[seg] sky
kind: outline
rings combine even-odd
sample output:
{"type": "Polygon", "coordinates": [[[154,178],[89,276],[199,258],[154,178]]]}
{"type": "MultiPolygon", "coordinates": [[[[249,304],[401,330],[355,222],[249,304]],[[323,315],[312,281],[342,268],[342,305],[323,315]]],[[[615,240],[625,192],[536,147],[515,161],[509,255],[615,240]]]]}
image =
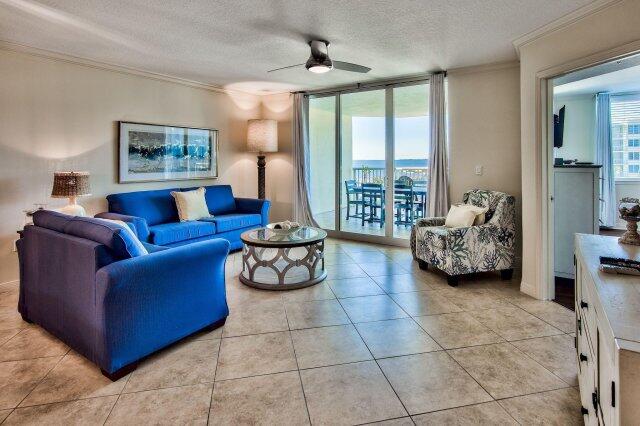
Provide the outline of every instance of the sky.
{"type": "MultiPolygon", "coordinates": [[[[395,133],[395,159],[419,159],[428,158],[429,144],[429,119],[427,115],[420,117],[414,117],[396,118],[394,123],[395,133]]],[[[352,117],[352,124],[353,160],[382,160],[385,156],[385,117],[352,117]]]]}

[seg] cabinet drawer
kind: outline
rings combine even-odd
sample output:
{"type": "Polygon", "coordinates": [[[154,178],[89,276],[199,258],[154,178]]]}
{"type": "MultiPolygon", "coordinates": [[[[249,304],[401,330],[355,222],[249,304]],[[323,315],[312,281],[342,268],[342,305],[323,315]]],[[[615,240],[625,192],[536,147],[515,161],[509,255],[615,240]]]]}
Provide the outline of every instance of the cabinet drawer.
{"type": "Polygon", "coordinates": [[[596,366],[590,351],[587,339],[578,337],[578,349],[577,360],[579,369],[578,374],[581,404],[584,411],[583,419],[586,425],[598,425],[598,420],[597,411],[593,403],[593,396],[596,386],[596,366]]]}

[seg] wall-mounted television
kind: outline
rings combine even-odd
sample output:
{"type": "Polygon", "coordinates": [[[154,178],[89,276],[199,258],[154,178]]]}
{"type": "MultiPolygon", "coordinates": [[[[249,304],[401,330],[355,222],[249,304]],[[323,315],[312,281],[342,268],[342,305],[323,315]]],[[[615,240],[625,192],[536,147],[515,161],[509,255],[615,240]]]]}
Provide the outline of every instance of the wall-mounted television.
{"type": "Polygon", "coordinates": [[[563,146],[564,119],[565,117],[565,105],[559,109],[558,114],[554,114],[554,147],[559,148],[563,146]]]}

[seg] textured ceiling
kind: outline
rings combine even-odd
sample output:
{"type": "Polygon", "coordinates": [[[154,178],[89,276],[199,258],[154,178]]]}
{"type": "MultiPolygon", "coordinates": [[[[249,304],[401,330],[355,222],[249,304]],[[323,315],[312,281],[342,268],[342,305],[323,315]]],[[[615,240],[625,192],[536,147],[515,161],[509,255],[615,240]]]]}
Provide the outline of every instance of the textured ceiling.
{"type": "Polygon", "coordinates": [[[187,79],[213,85],[255,92],[318,88],[421,73],[435,70],[515,60],[516,54],[511,41],[591,2],[587,0],[323,0],[43,0],[0,0],[0,39],[88,59],[187,79]],[[314,75],[301,68],[266,74],[267,70],[306,61],[309,52],[306,41],[312,38],[322,38],[331,41],[330,54],[333,59],[358,63],[374,69],[365,75],[335,70],[323,75],[314,75]]]}

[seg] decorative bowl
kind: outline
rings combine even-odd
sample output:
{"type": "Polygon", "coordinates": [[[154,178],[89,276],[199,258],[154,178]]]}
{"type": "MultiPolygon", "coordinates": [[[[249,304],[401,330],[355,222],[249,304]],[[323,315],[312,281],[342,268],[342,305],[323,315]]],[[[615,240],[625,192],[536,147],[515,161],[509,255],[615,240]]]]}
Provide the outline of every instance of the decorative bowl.
{"type": "Polygon", "coordinates": [[[271,223],[266,226],[267,228],[271,230],[275,233],[279,235],[287,235],[299,229],[299,226],[295,227],[292,227],[288,229],[276,228],[275,226],[279,224],[271,223]]]}

